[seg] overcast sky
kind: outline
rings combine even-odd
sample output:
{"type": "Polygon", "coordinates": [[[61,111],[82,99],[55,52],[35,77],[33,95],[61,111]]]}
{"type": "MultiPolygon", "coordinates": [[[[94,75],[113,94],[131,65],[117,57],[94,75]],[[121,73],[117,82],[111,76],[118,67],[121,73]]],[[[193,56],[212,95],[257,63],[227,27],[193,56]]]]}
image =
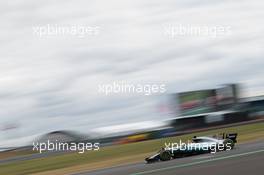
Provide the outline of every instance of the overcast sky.
{"type": "Polygon", "coordinates": [[[159,103],[166,103],[167,95],[118,94],[106,95],[98,93],[98,85],[121,81],[137,84],[161,83],[166,85],[166,94],[183,91],[207,88],[213,88],[226,83],[242,83],[246,90],[246,95],[259,95],[264,94],[264,60],[263,56],[264,36],[263,32],[264,4],[261,0],[186,0],[182,1],[166,0],[88,0],[60,0],[56,1],[48,0],[14,0],[10,1],[0,1],[0,91],[0,143],[8,139],[21,138],[56,130],[65,129],[87,132],[91,129],[121,123],[152,120],[160,120],[173,117],[162,113],[158,110],[159,103]],[[217,26],[228,27],[230,31],[216,37],[211,35],[193,36],[189,35],[172,37],[166,33],[168,26],[206,26],[210,28],[217,26]],[[77,26],[89,26],[97,29],[97,34],[81,37],[73,35],[53,35],[39,36],[33,31],[38,27],[47,27],[47,25],[68,27],[77,26]],[[13,125],[19,128],[4,131],[5,128],[13,125]]]}

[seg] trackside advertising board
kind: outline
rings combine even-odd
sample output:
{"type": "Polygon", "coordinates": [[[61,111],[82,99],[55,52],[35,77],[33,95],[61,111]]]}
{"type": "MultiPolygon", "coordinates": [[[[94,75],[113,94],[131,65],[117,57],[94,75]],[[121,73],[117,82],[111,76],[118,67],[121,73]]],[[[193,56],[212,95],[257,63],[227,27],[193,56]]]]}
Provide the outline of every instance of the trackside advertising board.
{"type": "Polygon", "coordinates": [[[195,91],[179,93],[178,96],[180,107],[179,105],[181,115],[192,115],[204,113],[207,113],[215,111],[216,104],[215,97],[215,90],[202,90],[198,91],[195,91]]]}

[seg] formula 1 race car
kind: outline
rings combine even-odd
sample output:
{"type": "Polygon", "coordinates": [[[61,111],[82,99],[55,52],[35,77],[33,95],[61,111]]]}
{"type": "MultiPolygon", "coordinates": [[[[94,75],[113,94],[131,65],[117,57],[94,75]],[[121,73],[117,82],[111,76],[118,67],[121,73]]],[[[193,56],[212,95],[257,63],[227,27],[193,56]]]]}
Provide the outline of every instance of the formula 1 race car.
{"type": "Polygon", "coordinates": [[[155,154],[151,156],[146,158],[145,160],[147,163],[151,163],[159,161],[166,161],[177,158],[195,155],[207,153],[214,153],[219,151],[230,150],[234,148],[236,141],[237,143],[236,137],[237,139],[237,133],[231,133],[229,134],[221,134],[221,137],[216,136],[208,137],[209,136],[198,137],[194,136],[191,142],[186,144],[187,143],[170,143],[165,144],[167,148],[163,148],[155,154]]]}

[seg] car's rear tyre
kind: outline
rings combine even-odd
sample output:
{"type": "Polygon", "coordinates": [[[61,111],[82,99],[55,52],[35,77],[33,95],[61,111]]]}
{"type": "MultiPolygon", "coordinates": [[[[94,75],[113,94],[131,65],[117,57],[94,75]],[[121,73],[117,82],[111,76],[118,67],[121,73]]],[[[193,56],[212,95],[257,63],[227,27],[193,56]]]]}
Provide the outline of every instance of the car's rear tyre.
{"type": "Polygon", "coordinates": [[[162,161],[166,161],[171,160],[171,153],[169,151],[165,151],[161,153],[160,154],[160,160],[162,161]]]}
{"type": "Polygon", "coordinates": [[[234,148],[235,144],[233,140],[229,139],[225,139],[223,143],[225,148],[225,150],[230,150],[234,148]]]}

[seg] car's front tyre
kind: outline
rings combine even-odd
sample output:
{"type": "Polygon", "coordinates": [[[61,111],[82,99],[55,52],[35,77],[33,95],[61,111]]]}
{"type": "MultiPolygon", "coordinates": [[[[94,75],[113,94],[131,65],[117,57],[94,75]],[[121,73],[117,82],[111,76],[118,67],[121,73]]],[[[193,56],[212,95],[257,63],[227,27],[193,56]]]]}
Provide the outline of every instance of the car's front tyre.
{"type": "Polygon", "coordinates": [[[162,161],[166,161],[171,160],[171,156],[172,157],[170,152],[168,151],[163,151],[165,152],[161,152],[160,155],[160,160],[162,161]]]}

